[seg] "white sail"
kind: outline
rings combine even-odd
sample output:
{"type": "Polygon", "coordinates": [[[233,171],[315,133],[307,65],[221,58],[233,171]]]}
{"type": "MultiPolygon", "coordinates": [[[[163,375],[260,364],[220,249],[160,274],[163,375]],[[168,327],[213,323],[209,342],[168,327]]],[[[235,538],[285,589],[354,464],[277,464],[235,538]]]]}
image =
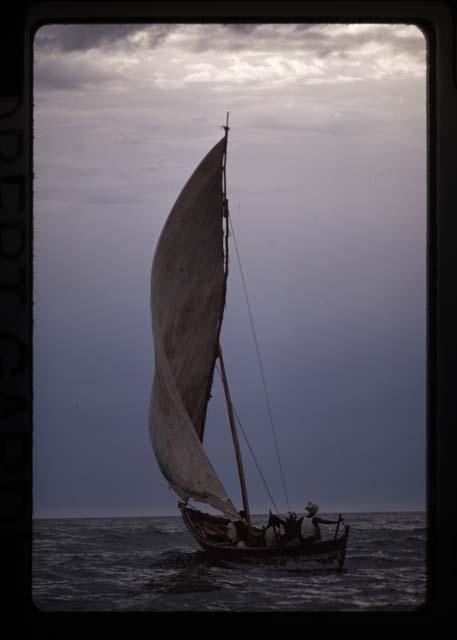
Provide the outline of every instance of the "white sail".
{"type": "Polygon", "coordinates": [[[207,503],[233,517],[237,517],[237,512],[212,466],[202,446],[203,432],[225,299],[226,277],[224,269],[222,165],[227,139],[223,138],[206,156],[183,188],[163,228],[154,257],[151,278],[151,308],[155,355],[155,368],[149,413],[149,425],[154,451],[163,474],[177,494],[184,499],[189,497],[207,503]]]}

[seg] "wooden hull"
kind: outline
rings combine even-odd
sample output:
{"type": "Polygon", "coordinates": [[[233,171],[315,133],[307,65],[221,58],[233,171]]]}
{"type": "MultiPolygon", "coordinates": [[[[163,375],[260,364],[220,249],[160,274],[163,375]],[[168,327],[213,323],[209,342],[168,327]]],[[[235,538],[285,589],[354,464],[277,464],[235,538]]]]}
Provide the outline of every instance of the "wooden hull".
{"type": "Polygon", "coordinates": [[[342,535],[336,538],[315,542],[302,541],[297,544],[289,545],[279,544],[275,546],[235,546],[227,542],[217,539],[217,533],[212,536],[207,530],[216,532],[221,526],[225,526],[228,520],[208,515],[188,507],[182,503],[178,503],[185,524],[197,542],[206,552],[216,555],[220,558],[229,559],[243,559],[247,558],[263,560],[270,558],[279,558],[294,557],[315,562],[325,566],[334,566],[339,569],[343,569],[349,530],[349,525],[345,525],[342,535]]]}

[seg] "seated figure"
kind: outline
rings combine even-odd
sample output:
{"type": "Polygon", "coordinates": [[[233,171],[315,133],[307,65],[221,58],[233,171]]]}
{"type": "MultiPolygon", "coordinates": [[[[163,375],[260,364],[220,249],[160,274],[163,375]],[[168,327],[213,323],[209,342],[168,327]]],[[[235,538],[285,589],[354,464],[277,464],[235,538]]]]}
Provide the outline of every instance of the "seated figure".
{"type": "Polygon", "coordinates": [[[301,538],[301,519],[297,519],[297,515],[293,512],[289,512],[288,517],[284,522],[285,535],[284,539],[284,543],[288,546],[295,546],[300,544],[301,538]]]}
{"type": "Polygon", "coordinates": [[[305,508],[308,513],[302,517],[301,534],[303,539],[313,540],[317,542],[321,540],[321,533],[319,524],[338,524],[338,521],[324,519],[316,516],[319,509],[319,505],[309,502],[305,508]]]}
{"type": "Polygon", "coordinates": [[[233,544],[237,546],[246,546],[246,542],[248,537],[248,533],[249,533],[246,516],[244,510],[239,512],[240,519],[236,521],[230,521],[227,526],[226,535],[229,540],[233,544]]]}
{"type": "Polygon", "coordinates": [[[285,534],[283,521],[280,517],[273,514],[270,511],[268,523],[266,528],[264,532],[264,541],[266,546],[274,546],[279,545],[282,541],[285,534]]]}

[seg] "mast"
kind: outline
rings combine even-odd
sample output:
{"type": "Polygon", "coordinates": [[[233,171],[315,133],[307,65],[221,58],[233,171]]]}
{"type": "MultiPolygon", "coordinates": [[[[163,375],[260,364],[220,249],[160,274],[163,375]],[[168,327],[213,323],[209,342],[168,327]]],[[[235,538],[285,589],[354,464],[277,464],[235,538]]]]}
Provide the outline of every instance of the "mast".
{"type": "Polygon", "coordinates": [[[227,112],[226,120],[226,124],[227,125],[223,126],[225,133],[225,148],[223,157],[222,172],[222,183],[223,205],[223,215],[225,219],[226,223],[225,230],[225,266],[226,278],[228,275],[228,231],[229,233],[228,224],[228,201],[226,195],[226,170],[227,150],[228,134],[229,128],[228,124],[229,118],[229,112],[227,112]]]}
{"type": "MultiPolygon", "coordinates": [[[[246,482],[244,472],[240,448],[236,428],[232,404],[228,384],[220,343],[218,343],[217,352],[221,367],[221,374],[227,405],[230,425],[235,451],[241,488],[243,505],[246,516],[248,527],[251,528],[251,521],[246,482]]],[[[223,215],[225,219],[225,277],[227,283],[228,271],[228,247],[229,223],[228,200],[226,196],[226,167],[227,151],[229,112],[227,112],[226,121],[226,125],[223,127],[225,132],[225,149],[223,158],[222,175],[223,209],[223,215]]]]}
{"type": "Polygon", "coordinates": [[[221,348],[219,344],[218,355],[221,367],[221,374],[227,405],[231,430],[235,451],[241,487],[243,505],[246,515],[246,519],[248,524],[248,528],[251,528],[251,521],[246,484],[241,454],[235,423],[232,404],[226,374],[221,348]]]}

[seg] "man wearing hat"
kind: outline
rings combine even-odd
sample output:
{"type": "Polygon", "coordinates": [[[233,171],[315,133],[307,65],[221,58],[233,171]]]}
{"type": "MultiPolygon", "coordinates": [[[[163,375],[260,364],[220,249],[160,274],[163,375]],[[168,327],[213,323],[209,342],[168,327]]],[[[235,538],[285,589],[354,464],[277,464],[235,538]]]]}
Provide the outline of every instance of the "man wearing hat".
{"type": "Polygon", "coordinates": [[[301,530],[301,535],[303,540],[308,540],[321,541],[321,533],[319,524],[337,524],[337,521],[326,520],[316,516],[319,509],[319,505],[309,502],[304,509],[308,512],[302,519],[301,530]]]}

